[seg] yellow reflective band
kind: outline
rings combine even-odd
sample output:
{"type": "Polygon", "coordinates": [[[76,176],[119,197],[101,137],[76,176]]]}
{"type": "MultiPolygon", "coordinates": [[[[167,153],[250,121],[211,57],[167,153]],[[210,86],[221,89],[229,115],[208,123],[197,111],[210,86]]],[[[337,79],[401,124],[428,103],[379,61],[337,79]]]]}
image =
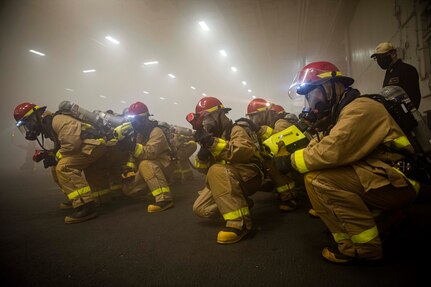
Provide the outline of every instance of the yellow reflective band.
{"type": "Polygon", "coordinates": [[[224,105],[218,105],[216,106],[215,106],[206,110],[205,110],[202,112],[206,112],[210,113],[219,109],[223,109],[224,107],[224,105]]]}
{"type": "Polygon", "coordinates": [[[126,166],[131,168],[134,169],[136,168],[136,166],[134,162],[130,162],[130,161],[126,163],[126,166]]]}
{"type": "Polygon", "coordinates": [[[282,193],[286,191],[291,190],[295,187],[295,183],[293,182],[282,186],[276,187],[276,189],[278,193],[282,193]]]}
{"type": "Polygon", "coordinates": [[[393,140],[393,145],[397,148],[402,149],[410,145],[411,145],[407,137],[406,136],[402,136],[398,138],[393,140]]]}
{"type": "Polygon", "coordinates": [[[332,233],[334,239],[337,243],[343,240],[350,240],[350,236],[346,233],[332,233]]]}
{"type": "Polygon", "coordinates": [[[209,168],[209,164],[204,162],[201,162],[196,159],[195,160],[195,167],[199,169],[205,169],[209,168]]]}
{"type": "Polygon", "coordinates": [[[305,173],[309,171],[305,163],[304,156],[303,157],[304,149],[301,149],[294,152],[294,159],[297,170],[301,173],[305,173]]]}
{"type": "Polygon", "coordinates": [[[92,193],[93,197],[99,197],[107,194],[113,191],[110,189],[102,189],[104,190],[100,190],[95,192],[93,191],[92,193]]]}
{"type": "Polygon", "coordinates": [[[135,151],[134,149],[133,157],[137,158],[142,154],[143,150],[143,145],[141,144],[136,144],[135,151]]]}
{"type": "Polygon", "coordinates": [[[262,136],[262,140],[265,140],[271,136],[273,132],[273,129],[270,127],[266,127],[266,129],[263,135],[262,136]]]}
{"type": "Polygon", "coordinates": [[[402,175],[409,181],[416,193],[417,194],[419,193],[420,187],[420,183],[417,181],[410,179],[403,173],[398,169],[394,167],[393,167],[395,171],[396,171],[402,175]]]}
{"type": "Polygon", "coordinates": [[[60,159],[62,159],[63,156],[62,155],[58,150],[55,155],[55,156],[58,162],[60,159]]]}
{"type": "Polygon", "coordinates": [[[81,195],[82,194],[84,194],[90,192],[91,190],[89,186],[85,186],[85,187],[78,189],[72,192],[67,195],[68,199],[72,200],[77,197],[81,195]]]}
{"type": "Polygon", "coordinates": [[[218,138],[216,139],[217,143],[215,147],[211,152],[214,157],[217,157],[223,151],[227,144],[225,143],[227,142],[220,138],[218,138]]]}
{"type": "Polygon", "coordinates": [[[378,231],[377,226],[375,226],[371,228],[362,232],[359,234],[351,236],[351,241],[354,243],[366,243],[372,240],[378,236],[378,231]]]}
{"type": "Polygon", "coordinates": [[[243,217],[244,216],[249,215],[249,209],[248,207],[244,207],[242,208],[222,215],[225,220],[235,220],[243,217]]]}
{"type": "Polygon", "coordinates": [[[111,191],[114,191],[122,189],[123,185],[121,184],[116,184],[118,185],[114,185],[110,186],[111,191]]]}
{"type": "Polygon", "coordinates": [[[40,107],[38,106],[36,106],[34,107],[27,112],[23,117],[22,119],[24,119],[30,116],[34,111],[39,109],[40,107]]]}
{"type": "Polygon", "coordinates": [[[269,109],[269,107],[267,106],[261,108],[257,108],[257,111],[264,111],[269,109]]]}
{"type": "MultiPolygon", "coordinates": [[[[334,72],[330,71],[328,72],[326,72],[316,75],[320,78],[325,78],[334,76],[331,74],[334,72]]],[[[342,76],[341,72],[337,71],[336,72],[335,76],[342,76]]]]}
{"type": "Polygon", "coordinates": [[[153,196],[156,196],[162,193],[169,192],[170,192],[170,188],[168,187],[163,187],[156,189],[151,192],[153,196]]]}

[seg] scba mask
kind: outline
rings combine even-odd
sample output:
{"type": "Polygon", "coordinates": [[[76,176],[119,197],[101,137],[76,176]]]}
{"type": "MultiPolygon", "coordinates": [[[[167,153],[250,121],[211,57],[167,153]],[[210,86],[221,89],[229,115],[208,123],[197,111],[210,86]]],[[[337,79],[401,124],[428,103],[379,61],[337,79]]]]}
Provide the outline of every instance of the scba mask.
{"type": "Polygon", "coordinates": [[[42,127],[40,123],[34,115],[33,115],[28,118],[29,119],[22,120],[20,121],[16,124],[21,133],[26,137],[24,138],[30,141],[35,141],[42,131],[42,127]]]}

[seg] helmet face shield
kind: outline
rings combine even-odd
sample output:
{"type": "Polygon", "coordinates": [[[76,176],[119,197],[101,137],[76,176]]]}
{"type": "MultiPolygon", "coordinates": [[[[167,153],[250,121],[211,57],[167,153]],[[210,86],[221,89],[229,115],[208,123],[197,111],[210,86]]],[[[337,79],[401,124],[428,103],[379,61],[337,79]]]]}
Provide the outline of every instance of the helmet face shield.
{"type": "Polygon", "coordinates": [[[36,140],[39,135],[41,134],[42,130],[41,123],[39,123],[36,113],[32,113],[31,115],[26,118],[19,121],[16,124],[21,133],[25,136],[26,139],[32,141],[36,140]]]}

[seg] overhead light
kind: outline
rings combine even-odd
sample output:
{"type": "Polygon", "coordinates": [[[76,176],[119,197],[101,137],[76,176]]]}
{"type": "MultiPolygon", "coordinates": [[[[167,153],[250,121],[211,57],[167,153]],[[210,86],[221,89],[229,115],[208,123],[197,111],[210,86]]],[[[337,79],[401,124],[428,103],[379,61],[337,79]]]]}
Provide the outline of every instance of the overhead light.
{"type": "Polygon", "coordinates": [[[75,91],[74,90],[69,88],[67,88],[64,90],[71,92],[75,91]]]}
{"type": "Polygon", "coordinates": [[[143,91],[144,94],[149,94],[149,92],[147,91],[143,91]]]}
{"type": "Polygon", "coordinates": [[[206,93],[202,93],[203,96],[207,96],[206,93]]]}
{"type": "Polygon", "coordinates": [[[257,96],[252,96],[253,99],[257,98],[255,97],[257,96]]]}
{"type": "Polygon", "coordinates": [[[209,31],[209,27],[207,25],[204,21],[200,21],[199,24],[204,31],[209,31]]]}
{"type": "Polygon", "coordinates": [[[227,55],[226,51],[224,50],[219,50],[219,52],[222,56],[226,57],[227,55]]]}
{"type": "Polygon", "coordinates": [[[84,70],[81,72],[85,73],[89,73],[96,72],[96,70],[94,69],[87,69],[89,70],[84,70]]]}
{"type": "Polygon", "coordinates": [[[246,81],[242,81],[243,86],[244,85],[247,85],[247,82],[246,81]]]}
{"type": "Polygon", "coordinates": [[[191,89],[196,90],[196,88],[194,86],[190,86],[191,89]]]}
{"type": "Polygon", "coordinates": [[[165,98],[164,97],[160,97],[160,100],[165,100],[165,98]]]}
{"type": "Polygon", "coordinates": [[[231,67],[231,69],[233,72],[237,72],[237,68],[235,67],[231,67]]]}
{"type": "Polygon", "coordinates": [[[157,61],[147,61],[149,62],[144,62],[144,65],[154,65],[160,63],[157,61]]]}
{"type": "Polygon", "coordinates": [[[178,102],[175,102],[172,104],[177,105],[178,105],[178,102]]]}
{"type": "Polygon", "coordinates": [[[248,92],[251,93],[253,91],[250,89],[248,89],[248,92]]]}
{"type": "Polygon", "coordinates": [[[35,50],[30,49],[32,50],[29,50],[29,52],[42,56],[45,56],[45,54],[35,50]]]}
{"type": "Polygon", "coordinates": [[[101,95],[98,97],[105,99],[106,97],[107,96],[101,95]]]}
{"type": "Polygon", "coordinates": [[[105,37],[105,39],[106,39],[113,43],[118,45],[119,43],[120,45],[120,42],[114,38],[108,35],[108,36],[105,37]]]}
{"type": "Polygon", "coordinates": [[[168,76],[174,79],[175,77],[176,79],[176,76],[172,74],[168,74],[168,76]]]}
{"type": "Polygon", "coordinates": [[[123,103],[121,104],[125,104],[127,102],[123,100],[119,102],[123,103]]]}

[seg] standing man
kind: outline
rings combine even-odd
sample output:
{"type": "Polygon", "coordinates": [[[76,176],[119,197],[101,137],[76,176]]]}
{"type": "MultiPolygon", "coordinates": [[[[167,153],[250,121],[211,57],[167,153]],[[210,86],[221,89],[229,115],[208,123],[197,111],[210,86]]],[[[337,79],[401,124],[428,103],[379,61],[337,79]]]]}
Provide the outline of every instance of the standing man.
{"type": "Polygon", "coordinates": [[[383,70],[386,70],[383,86],[384,87],[391,85],[402,87],[418,110],[422,96],[421,95],[419,85],[419,77],[416,68],[409,64],[405,63],[400,59],[398,57],[396,48],[391,43],[383,42],[378,45],[371,56],[383,70]]]}
{"type": "Polygon", "coordinates": [[[252,224],[248,196],[256,192],[261,185],[262,173],[258,164],[259,160],[255,154],[259,151],[246,128],[233,123],[225,114],[231,109],[226,107],[215,97],[203,97],[196,106],[195,112],[188,115],[187,120],[196,128],[195,139],[201,147],[197,155],[197,164],[208,166],[206,181],[206,187],[201,191],[193,206],[193,210],[196,215],[207,218],[222,215],[226,223],[225,228],[218,232],[217,243],[222,244],[231,244],[240,241],[252,228],[252,224]]]}
{"type": "Polygon", "coordinates": [[[386,232],[404,217],[403,210],[415,200],[418,189],[417,182],[408,179],[398,167],[397,163],[402,163],[406,154],[413,154],[413,148],[405,135],[382,104],[366,96],[361,96],[359,91],[350,87],[354,81],[351,77],[343,76],[336,66],[328,62],[313,62],[301,69],[295,83],[297,94],[304,95],[316,121],[322,121],[320,125],[325,134],[320,140],[314,139],[306,148],[297,150],[290,155],[273,158],[278,169],[293,168],[304,174],[305,186],[310,200],[314,209],[333,235],[336,246],[323,248],[322,255],[328,261],[339,264],[348,264],[360,261],[371,262],[382,258],[382,241],[386,232]]]}

